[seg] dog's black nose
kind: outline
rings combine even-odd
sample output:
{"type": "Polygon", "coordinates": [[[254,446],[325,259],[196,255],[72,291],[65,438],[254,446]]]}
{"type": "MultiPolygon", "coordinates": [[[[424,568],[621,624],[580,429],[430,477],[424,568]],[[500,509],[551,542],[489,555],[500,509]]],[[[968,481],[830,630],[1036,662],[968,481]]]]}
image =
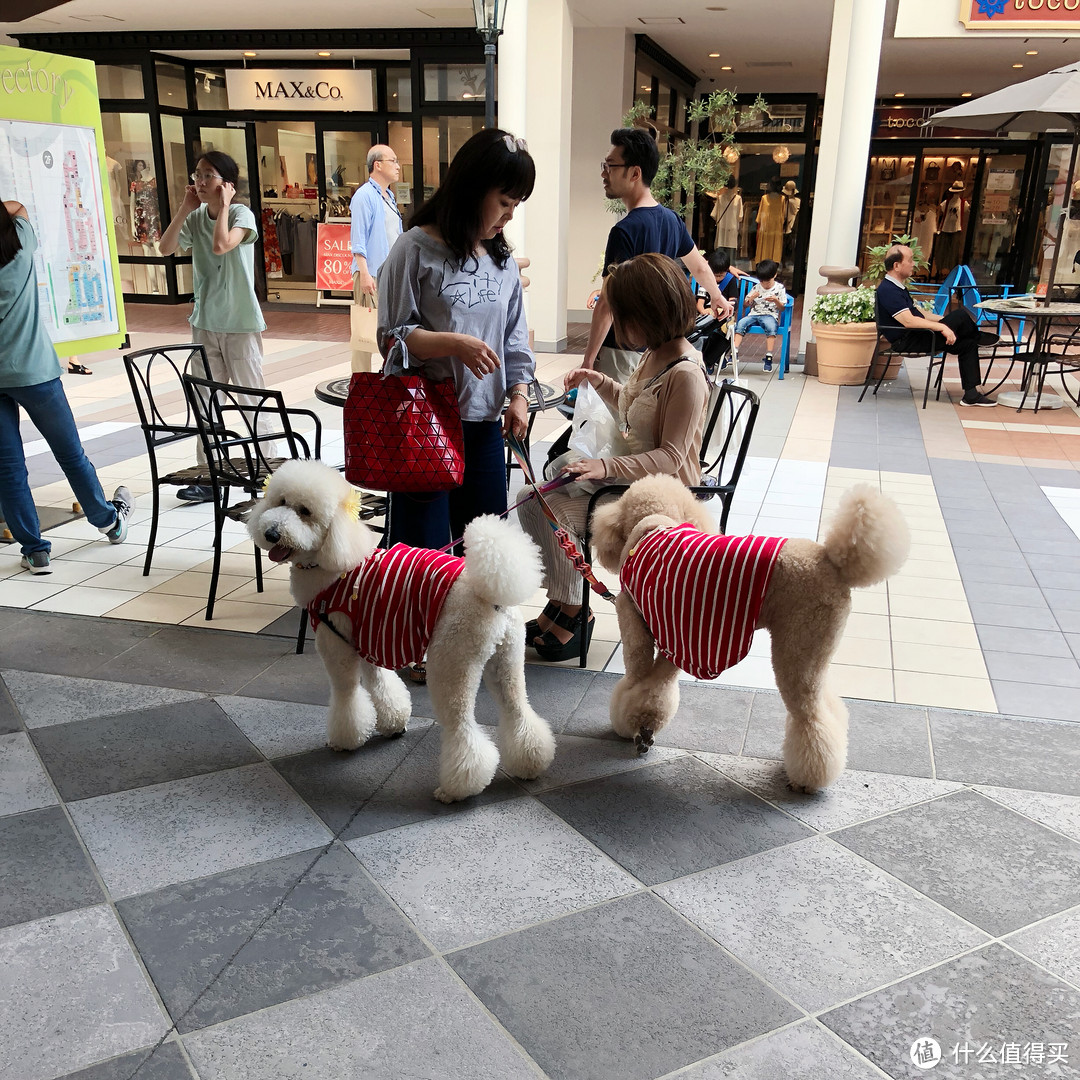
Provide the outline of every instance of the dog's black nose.
{"type": "Polygon", "coordinates": [[[280,530],[275,526],[269,526],[264,532],[265,539],[272,543],[277,543],[280,539],[280,530]]]}

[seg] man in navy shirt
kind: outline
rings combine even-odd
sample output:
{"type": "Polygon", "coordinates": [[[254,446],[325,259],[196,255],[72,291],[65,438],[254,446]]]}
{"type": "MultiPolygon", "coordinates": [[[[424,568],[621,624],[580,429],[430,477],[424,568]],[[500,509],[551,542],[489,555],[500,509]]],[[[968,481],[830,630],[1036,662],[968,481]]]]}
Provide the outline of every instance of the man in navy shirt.
{"type": "Polygon", "coordinates": [[[994,407],[996,401],[977,390],[982,380],[979,359],[979,335],[975,322],[965,308],[960,308],[943,316],[918,310],[905,284],[914,273],[915,267],[912,249],[902,245],[895,245],[887,253],[884,262],[887,273],[877,290],[877,304],[880,328],[895,349],[902,352],[930,352],[932,336],[934,351],[944,346],[946,351],[957,355],[963,392],[960,405],[971,407],[994,407]]]}
{"type": "MultiPolygon", "coordinates": [[[[713,273],[691,238],[682,220],[671,210],[658,204],[652,196],[650,187],[659,166],[659,154],[655,140],[649,132],[639,127],[612,131],[612,147],[600,165],[605,196],[623,201],[628,213],[610,231],[604,259],[604,277],[610,266],[644,253],[657,253],[680,259],[699,284],[706,289],[715,311],[725,315],[730,314],[733,305],[720,293],[713,273]]],[[[596,369],[624,384],[640,360],[638,351],[620,348],[613,333],[610,309],[601,296],[593,310],[590,331],[582,366],[596,369]]]]}

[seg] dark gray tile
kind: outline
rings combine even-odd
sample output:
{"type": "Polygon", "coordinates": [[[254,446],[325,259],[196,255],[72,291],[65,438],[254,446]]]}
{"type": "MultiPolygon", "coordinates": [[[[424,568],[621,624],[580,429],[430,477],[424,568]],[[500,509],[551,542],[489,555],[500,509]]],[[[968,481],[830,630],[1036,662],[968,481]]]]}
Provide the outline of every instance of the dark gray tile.
{"type": "Polygon", "coordinates": [[[1059,539],[1046,539],[1039,537],[1025,537],[1019,544],[1020,548],[1027,554],[1033,554],[1070,557],[1075,557],[1080,549],[1080,543],[1074,535],[1069,538],[1059,539]]]}
{"type": "Polygon", "coordinates": [[[5,635],[3,661],[4,668],[69,675],[86,675],[153,638],[160,628],[150,623],[130,623],[116,620],[42,614],[20,620],[17,633],[5,635]]]}
{"type": "MultiPolygon", "coordinates": [[[[234,694],[291,649],[289,642],[277,638],[188,627],[168,626],[159,629],[150,637],[95,668],[95,675],[99,678],[215,693],[234,694]]],[[[11,667],[25,667],[29,670],[43,670],[39,665],[11,663],[11,667]]],[[[96,620],[106,627],[111,620],[96,620]]],[[[79,671],[62,673],[83,674],[79,671]]],[[[46,648],[57,648],[52,643],[46,648]]]]}
{"type": "MultiPolygon", "coordinates": [[[[258,632],[263,635],[284,637],[295,642],[299,628],[299,609],[297,608],[282,615],[258,632]]],[[[313,649],[314,647],[310,630],[308,625],[306,635],[306,649],[313,649]]]]}
{"type": "Polygon", "coordinates": [[[5,607],[0,607],[0,631],[6,631],[17,623],[24,621],[29,621],[33,616],[20,609],[5,607]]]}
{"type": "Polygon", "coordinates": [[[64,800],[78,800],[257,762],[262,758],[247,739],[213,700],[202,699],[123,714],[34,729],[30,735],[64,800]]]}
{"type": "Polygon", "coordinates": [[[1057,570],[1038,569],[1034,571],[1034,577],[1038,584],[1044,588],[1074,591],[1080,590],[1080,571],[1068,572],[1062,569],[1057,570]]]}
{"type": "Polygon", "coordinates": [[[1064,636],[1074,656],[1080,659],[1080,633],[1069,633],[1064,636]]]}
{"type": "Polygon", "coordinates": [[[1080,725],[938,710],[930,710],[930,726],[938,778],[972,783],[1080,796],[1080,725]]]}
{"type": "Polygon", "coordinates": [[[998,603],[991,600],[981,600],[969,595],[968,602],[973,621],[978,626],[984,624],[1040,630],[1059,631],[1059,626],[1048,606],[1044,603],[1031,607],[1022,607],[998,603]]]}
{"type": "MultiPolygon", "coordinates": [[[[1027,653],[999,652],[985,649],[983,654],[989,676],[996,684],[998,680],[1018,682],[1047,684],[1051,686],[1080,688],[1080,665],[1073,657],[1043,656],[1027,653]]],[[[1077,697],[1077,713],[1080,720],[1080,693],[1077,697]]],[[[1010,706],[1007,711],[1016,711],[1010,706]]]]}
{"type": "Polygon", "coordinates": [[[60,807],[54,806],[32,812],[0,818],[0,878],[4,883],[0,896],[0,926],[7,926],[99,903],[104,899],[91,865],[60,807]]]}
{"type": "Polygon", "coordinates": [[[23,724],[21,716],[4,683],[3,679],[0,679],[0,736],[22,730],[23,724]]]}
{"type": "Polygon", "coordinates": [[[1080,611],[1074,610],[1059,610],[1054,611],[1054,617],[1058,627],[1064,632],[1069,633],[1080,633],[1080,611]]]}
{"type": "Polygon", "coordinates": [[[277,660],[249,681],[240,686],[236,692],[244,696],[325,706],[329,704],[330,687],[325,667],[312,643],[304,654],[298,655],[291,651],[277,660]]]}
{"type": "Polygon", "coordinates": [[[1071,658],[1073,655],[1064,635],[1055,631],[1031,630],[1013,627],[983,625],[977,627],[980,644],[984,652],[1007,652],[1021,656],[1058,657],[1071,658]]]}
{"type": "Polygon", "coordinates": [[[541,801],[646,884],[656,884],[812,835],[812,831],[694,758],[686,758],[609,777],[538,796],[541,801]]]}
{"type": "Polygon", "coordinates": [[[1003,712],[1027,717],[1074,722],[1080,720],[1080,697],[1075,688],[1048,685],[1044,683],[1033,683],[1013,681],[994,681],[993,688],[998,706],[1003,712]]]}
{"type": "Polygon", "coordinates": [[[615,901],[452,954],[447,960],[482,1001],[553,1080],[642,1080],[662,1075],[797,1019],[800,1014],[652,895],[641,895],[615,901]]]}
{"type": "Polygon", "coordinates": [[[988,567],[1025,568],[1027,564],[1024,554],[1017,550],[996,550],[992,547],[977,547],[957,542],[956,538],[951,538],[955,557],[960,568],[976,564],[988,567]]]}
{"type": "Polygon", "coordinates": [[[1056,570],[1060,570],[1071,573],[1080,572],[1080,552],[1073,556],[1049,555],[1030,553],[1025,556],[1026,561],[1032,570],[1044,570],[1052,572],[1056,570]]]}
{"type": "Polygon", "coordinates": [[[1055,614],[1062,612],[1080,612],[1080,591],[1068,588],[1042,588],[1042,592],[1048,605],[1055,614]]]}
{"type": "MultiPolygon", "coordinates": [[[[844,699],[849,711],[848,750],[847,768],[866,771],[928,777],[933,775],[925,709],[918,706],[897,705],[860,699],[844,699]]],[[[781,760],[786,710],[779,695],[759,692],[755,697],[746,738],[742,752],[747,757],[781,760]]]]}
{"type": "Polygon", "coordinates": [[[117,907],[178,1030],[185,1033],[430,955],[429,951],[343,845],[335,844],[324,856],[308,851],[118,902],[117,907]]]}
{"type": "Polygon", "coordinates": [[[960,574],[968,592],[973,595],[989,592],[998,601],[998,587],[1003,586],[1035,588],[1037,584],[1036,579],[1028,568],[1023,566],[1009,567],[994,566],[983,563],[976,559],[957,560],[960,574]]]}
{"type": "Polygon", "coordinates": [[[963,791],[834,833],[832,838],[996,937],[1073,906],[1080,895],[1080,845],[972,791],[963,791]]]}
{"type": "Polygon", "coordinates": [[[118,1057],[65,1076],[58,1080],[193,1080],[193,1076],[177,1043],[167,1042],[155,1049],[151,1047],[118,1057]]]}
{"type": "MultiPolygon", "coordinates": [[[[999,944],[992,944],[833,1010],[819,1019],[891,1077],[916,1080],[929,1074],[911,1063],[910,1049],[916,1041],[933,1035],[946,1055],[932,1073],[961,1080],[997,1080],[1003,1075],[1022,1075],[1007,1065],[977,1062],[979,1048],[988,1044],[1000,1059],[1003,1043],[1071,1043],[1074,1049],[1080,1036],[1080,993],[999,944]],[[956,1065],[950,1055],[954,1046],[971,1048],[971,1056],[956,1065]]],[[[1068,1063],[1054,1067],[1057,1077],[1074,1080],[1080,1076],[1073,1052],[1068,1063]]],[[[1042,1066],[1032,1066],[1029,1076],[1052,1075],[1042,1066]]]]}
{"type": "Polygon", "coordinates": [[[354,752],[341,752],[324,748],[274,762],[275,768],[335,833],[352,820],[341,836],[350,839],[419,821],[459,814],[470,808],[522,796],[523,790],[501,771],[480,795],[449,805],[434,798],[433,792],[438,783],[438,761],[441,732],[429,722],[416,722],[399,738],[376,737],[354,752]]]}

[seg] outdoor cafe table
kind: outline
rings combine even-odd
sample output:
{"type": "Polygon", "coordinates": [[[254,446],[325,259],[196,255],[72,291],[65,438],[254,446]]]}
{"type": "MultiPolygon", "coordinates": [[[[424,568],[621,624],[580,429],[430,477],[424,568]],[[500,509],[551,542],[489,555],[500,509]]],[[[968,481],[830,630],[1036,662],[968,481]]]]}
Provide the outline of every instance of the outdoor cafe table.
{"type": "MultiPolygon", "coordinates": [[[[1017,359],[1024,365],[1023,390],[1003,393],[996,398],[1000,404],[1018,409],[1032,408],[1036,411],[1041,408],[1056,409],[1064,406],[1064,402],[1057,394],[1046,395],[1043,390],[1047,367],[1052,363],[1062,363],[1064,370],[1080,370],[1080,359],[1070,364],[1066,363],[1067,357],[1049,352],[1049,343],[1055,321],[1076,323],[1070,333],[1080,324],[1080,303],[1055,301],[1047,304],[1038,297],[1010,297],[983,301],[975,306],[1001,319],[1031,322],[1035,329],[1025,342],[1019,339],[1014,331],[1014,363],[1017,359]],[[1037,378],[1033,403],[1028,403],[1032,376],[1037,378]]],[[[1063,388],[1072,396],[1065,385],[1062,371],[1063,388]]]]}

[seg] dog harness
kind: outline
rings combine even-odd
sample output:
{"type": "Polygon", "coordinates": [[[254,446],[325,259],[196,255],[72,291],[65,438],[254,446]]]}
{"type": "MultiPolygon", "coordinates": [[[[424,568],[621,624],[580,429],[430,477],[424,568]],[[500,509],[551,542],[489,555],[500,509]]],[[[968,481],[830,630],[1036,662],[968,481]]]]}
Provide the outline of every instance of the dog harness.
{"type": "Polygon", "coordinates": [[[755,536],[735,537],[702,533],[687,523],[649,533],[633,548],[620,573],[620,583],[637,607],[654,638],[660,653],[681,669],[698,679],[714,679],[747,655],[775,562],[786,540],[755,536]]]}
{"type": "Polygon", "coordinates": [[[307,607],[313,631],[317,631],[321,617],[340,612],[348,616],[351,628],[350,642],[363,659],[376,666],[396,670],[423,659],[449,590],[466,567],[464,558],[397,544],[387,550],[377,550],[366,560],[316,596],[307,607]]]}

